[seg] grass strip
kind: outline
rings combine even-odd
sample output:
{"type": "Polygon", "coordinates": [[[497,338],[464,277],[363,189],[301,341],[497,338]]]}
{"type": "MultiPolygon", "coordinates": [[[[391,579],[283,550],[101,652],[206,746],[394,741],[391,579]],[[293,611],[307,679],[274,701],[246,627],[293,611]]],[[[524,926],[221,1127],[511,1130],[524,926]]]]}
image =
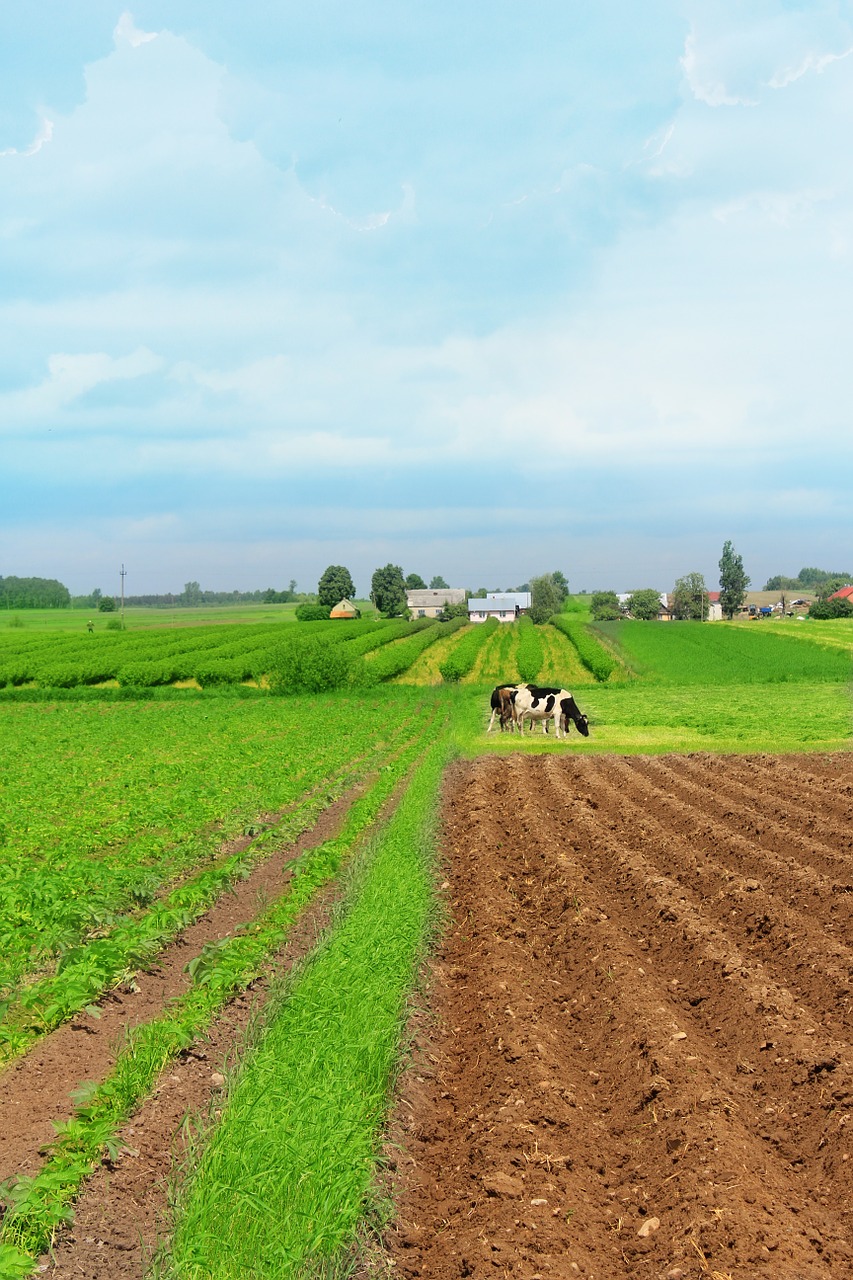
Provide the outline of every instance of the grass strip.
{"type": "Polygon", "coordinates": [[[242,1280],[247,1276],[272,1280],[304,1274],[310,1265],[328,1275],[334,1258],[352,1242],[368,1197],[406,1014],[407,1001],[425,945],[433,901],[432,876],[436,799],[447,748],[440,741],[428,753],[358,878],[347,914],[324,947],[318,950],[266,1029],[232,1087],[227,1107],[189,1183],[163,1273],[180,1280],[242,1280]]]}
{"type": "Polygon", "coordinates": [[[375,785],[352,805],[339,835],[303,855],[296,863],[288,891],[242,931],[207,947],[193,965],[194,986],[159,1018],[132,1029],[118,1055],[113,1072],[101,1084],[78,1096],[78,1105],[72,1118],[60,1127],[44,1166],[33,1178],[17,1178],[2,1188],[7,1209],[0,1228],[0,1280],[30,1273],[3,1269],[3,1258],[14,1269],[17,1254],[27,1258],[31,1270],[39,1256],[49,1248],[57,1229],[72,1216],[71,1206],[83,1180],[99,1164],[105,1147],[115,1143],[118,1129],[152,1088],[165,1065],[201,1034],[227,1001],[259,976],[268,957],[282,946],[296,918],[319,889],[334,879],[355,846],[375,822],[421,748],[417,742],[391,764],[382,766],[375,785]]]}

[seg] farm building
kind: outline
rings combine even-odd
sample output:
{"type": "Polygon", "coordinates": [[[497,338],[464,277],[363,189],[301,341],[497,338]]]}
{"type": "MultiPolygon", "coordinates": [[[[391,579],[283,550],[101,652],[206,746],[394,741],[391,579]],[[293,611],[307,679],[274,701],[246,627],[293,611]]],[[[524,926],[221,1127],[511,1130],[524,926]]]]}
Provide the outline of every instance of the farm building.
{"type": "Polygon", "coordinates": [[[829,599],[845,599],[853,603],[853,585],[848,585],[841,588],[830,596],[829,599]]]}
{"type": "Polygon", "coordinates": [[[502,622],[512,622],[527,612],[531,605],[531,592],[515,592],[497,593],[487,593],[486,598],[471,598],[468,602],[469,621],[473,623],[485,622],[489,617],[495,617],[502,622]]]}
{"type": "Polygon", "coordinates": [[[465,602],[466,592],[464,588],[447,588],[445,589],[419,589],[407,591],[407,607],[413,617],[436,617],[443,611],[446,606],[465,602]]]}
{"type": "Polygon", "coordinates": [[[359,612],[357,608],[349,599],[343,599],[330,611],[330,618],[335,619],[339,618],[350,619],[358,618],[359,612]]]}

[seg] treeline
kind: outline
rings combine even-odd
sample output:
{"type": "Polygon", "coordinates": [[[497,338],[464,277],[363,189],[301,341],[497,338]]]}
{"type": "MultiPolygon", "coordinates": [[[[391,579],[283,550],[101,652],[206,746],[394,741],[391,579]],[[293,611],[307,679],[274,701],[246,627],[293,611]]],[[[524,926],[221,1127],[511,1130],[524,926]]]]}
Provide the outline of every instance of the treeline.
{"type": "Polygon", "coordinates": [[[803,567],[796,578],[777,575],[767,580],[763,589],[767,591],[784,590],[807,590],[820,593],[821,587],[831,587],[834,591],[840,585],[846,585],[853,582],[853,575],[845,571],[827,571],[812,567],[803,567]]]}
{"type": "Polygon", "coordinates": [[[25,578],[13,576],[4,577],[0,576],[0,607],[11,609],[34,608],[60,608],[70,606],[71,598],[68,589],[57,580],[35,577],[25,578]]]}

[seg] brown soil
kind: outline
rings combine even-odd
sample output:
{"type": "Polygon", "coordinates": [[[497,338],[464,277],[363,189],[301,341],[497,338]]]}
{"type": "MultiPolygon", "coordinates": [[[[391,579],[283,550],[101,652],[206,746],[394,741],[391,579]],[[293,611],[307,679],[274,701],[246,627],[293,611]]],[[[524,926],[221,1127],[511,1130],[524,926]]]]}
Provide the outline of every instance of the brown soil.
{"type": "Polygon", "coordinates": [[[455,767],[445,791],[445,847],[451,920],[433,972],[430,1035],[421,1036],[412,1068],[405,1074],[388,1152],[398,1215],[386,1238],[387,1258],[365,1269],[433,1280],[501,1276],[723,1280],[760,1275],[777,1280],[845,1280],[853,1274],[851,991],[853,964],[853,757],[579,757],[555,755],[482,759],[455,767]]]}
{"type": "MultiPolygon", "coordinates": [[[[446,1280],[461,1277],[711,1280],[845,1280],[853,1274],[851,995],[853,960],[853,757],[596,757],[555,754],[495,757],[457,765],[446,780],[444,822],[449,927],[432,969],[430,1021],[402,1083],[389,1149],[390,1187],[399,1207],[382,1256],[373,1255],[363,1272],[446,1280]]],[[[166,1071],[155,1094],[123,1131],[124,1153],[101,1167],[81,1199],[73,1226],[44,1265],[57,1278],[136,1280],[161,1228],[183,1117],[215,1104],[223,1069],[243,1034],[261,985],[232,1005],[208,1037],[166,1071]]],[[[53,1119],[68,1116],[70,1089],[106,1073],[119,1027],[147,1016],[186,980],[182,968],[203,940],[188,934],[135,994],[122,995],[114,1026],[84,1019],[56,1034],[0,1078],[0,1173],[34,1171],[53,1119]]],[[[279,960],[285,965],[304,952],[326,917],[320,909],[279,960]]],[[[220,916],[203,925],[214,938],[235,927],[220,916]]],[[[288,855],[265,871],[280,886],[288,855]]],[[[252,915],[259,886],[255,881],[242,908],[252,915]]]]}

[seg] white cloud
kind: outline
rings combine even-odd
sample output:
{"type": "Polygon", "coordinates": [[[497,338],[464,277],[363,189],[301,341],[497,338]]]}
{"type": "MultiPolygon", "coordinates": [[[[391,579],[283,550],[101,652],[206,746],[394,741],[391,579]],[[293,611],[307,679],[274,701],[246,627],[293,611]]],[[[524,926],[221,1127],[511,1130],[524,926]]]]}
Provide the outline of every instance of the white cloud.
{"type": "Polygon", "coordinates": [[[832,53],[820,54],[813,52],[808,52],[797,66],[783,69],[776,72],[767,83],[770,88],[777,89],[785,88],[811,71],[821,75],[827,67],[836,62],[847,58],[853,51],[853,45],[837,54],[832,53]]]}
{"type": "Polygon", "coordinates": [[[692,31],[686,38],[683,55],[680,61],[689,88],[696,99],[712,107],[729,106],[756,106],[756,100],[730,91],[724,80],[714,73],[706,64],[697,47],[697,37],[692,31]]]}
{"type": "Polygon", "coordinates": [[[39,423],[53,427],[63,425],[63,419],[59,411],[67,408],[82,395],[105,383],[135,379],[162,369],[164,360],[146,348],[142,347],[126,356],[114,357],[102,352],[76,354],[58,353],[49,356],[47,377],[35,386],[0,395],[0,418],[6,425],[8,431],[17,433],[23,423],[39,423]]]}
{"type": "Polygon", "coordinates": [[[127,44],[134,48],[137,48],[156,39],[158,32],[146,32],[136,27],[132,15],[129,11],[124,11],[120,17],[113,33],[114,40],[116,47],[122,44],[127,44]]]}
{"type": "Polygon", "coordinates": [[[54,130],[54,122],[44,117],[41,122],[38,130],[32,142],[25,149],[8,148],[0,152],[0,157],[15,156],[29,157],[37,154],[47,144],[52,141],[54,130]]]}

